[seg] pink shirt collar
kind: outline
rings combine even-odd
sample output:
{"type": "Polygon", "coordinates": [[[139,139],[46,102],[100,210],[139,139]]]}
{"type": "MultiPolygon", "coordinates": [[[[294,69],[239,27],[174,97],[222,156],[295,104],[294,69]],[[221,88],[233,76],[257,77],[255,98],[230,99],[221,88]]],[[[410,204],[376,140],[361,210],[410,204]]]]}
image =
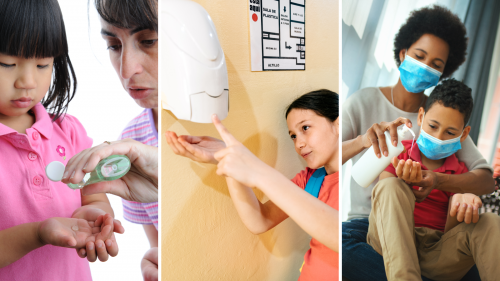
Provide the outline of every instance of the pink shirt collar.
{"type": "MultiPolygon", "coordinates": [[[[41,103],[37,103],[32,109],[34,113],[36,121],[31,127],[37,131],[49,140],[52,135],[53,126],[51,118],[41,103]]],[[[18,132],[5,125],[0,124],[0,136],[11,134],[15,134],[18,132]]]]}

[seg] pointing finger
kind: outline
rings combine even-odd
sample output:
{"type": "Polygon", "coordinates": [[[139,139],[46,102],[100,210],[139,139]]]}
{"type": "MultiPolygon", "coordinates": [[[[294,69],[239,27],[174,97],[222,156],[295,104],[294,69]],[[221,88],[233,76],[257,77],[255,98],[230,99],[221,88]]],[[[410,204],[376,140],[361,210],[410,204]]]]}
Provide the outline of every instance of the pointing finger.
{"type": "Polygon", "coordinates": [[[228,146],[239,142],[234,138],[234,137],[221,122],[215,113],[212,117],[213,124],[214,124],[217,130],[221,136],[223,140],[228,146]]]}

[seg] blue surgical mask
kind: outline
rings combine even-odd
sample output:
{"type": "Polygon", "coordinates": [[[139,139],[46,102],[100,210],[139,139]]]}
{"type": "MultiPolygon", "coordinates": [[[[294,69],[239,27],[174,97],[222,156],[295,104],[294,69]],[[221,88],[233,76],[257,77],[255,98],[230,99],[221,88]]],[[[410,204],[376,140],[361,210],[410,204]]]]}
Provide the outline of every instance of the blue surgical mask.
{"type": "Polygon", "coordinates": [[[448,157],[456,152],[461,148],[461,144],[460,139],[463,135],[463,131],[459,137],[447,140],[441,140],[434,137],[425,132],[421,126],[420,134],[417,140],[417,143],[420,150],[426,157],[432,160],[436,160],[441,159],[448,157]]]}
{"type": "Polygon", "coordinates": [[[400,73],[400,77],[402,84],[407,91],[414,93],[419,93],[429,88],[437,85],[442,74],[442,73],[415,59],[405,54],[405,59],[401,64],[399,68],[400,73]]]}

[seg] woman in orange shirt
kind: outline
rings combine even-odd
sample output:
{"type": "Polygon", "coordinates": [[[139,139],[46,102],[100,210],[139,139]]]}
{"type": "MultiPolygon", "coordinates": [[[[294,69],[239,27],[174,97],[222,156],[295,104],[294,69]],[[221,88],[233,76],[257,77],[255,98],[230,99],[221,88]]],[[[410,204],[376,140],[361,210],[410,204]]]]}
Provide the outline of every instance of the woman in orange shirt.
{"type": "Polygon", "coordinates": [[[213,117],[213,122],[224,141],[209,137],[178,136],[173,132],[166,132],[167,142],[175,153],[199,162],[218,164],[217,174],[225,176],[230,194],[241,220],[252,233],[257,234],[265,232],[290,217],[305,231],[312,236],[311,247],[305,255],[299,281],[325,281],[338,280],[339,218],[338,211],[339,157],[339,133],[338,94],[327,90],[318,90],[301,96],[287,108],[286,117],[290,137],[294,143],[296,152],[304,158],[308,167],[296,175],[291,181],[277,171],[260,160],[229,133],[216,116],[213,117]],[[255,196],[252,187],[257,188],[267,195],[270,200],[262,204],[255,196]]]}

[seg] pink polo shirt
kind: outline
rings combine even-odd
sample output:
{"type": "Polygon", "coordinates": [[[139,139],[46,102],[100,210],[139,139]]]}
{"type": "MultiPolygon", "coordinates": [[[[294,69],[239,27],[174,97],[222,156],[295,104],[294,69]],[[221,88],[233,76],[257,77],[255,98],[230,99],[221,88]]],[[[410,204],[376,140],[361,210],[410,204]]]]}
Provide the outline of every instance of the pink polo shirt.
{"type": "MultiPolygon", "coordinates": [[[[53,217],[71,217],[74,210],[81,206],[81,200],[80,191],[71,189],[61,182],[52,182],[45,176],[45,168],[48,163],[56,160],[66,164],[71,157],[81,151],[91,146],[92,140],[88,137],[84,128],[76,118],[67,115],[60,121],[53,122],[43,106],[39,103],[32,109],[36,117],[36,121],[31,128],[27,129],[26,134],[22,134],[0,123],[0,231],[21,224],[40,221],[53,217]]],[[[64,248],[46,245],[31,252],[12,264],[0,269],[0,280],[91,280],[90,268],[86,259],[79,258],[75,249],[64,248]]]]}

